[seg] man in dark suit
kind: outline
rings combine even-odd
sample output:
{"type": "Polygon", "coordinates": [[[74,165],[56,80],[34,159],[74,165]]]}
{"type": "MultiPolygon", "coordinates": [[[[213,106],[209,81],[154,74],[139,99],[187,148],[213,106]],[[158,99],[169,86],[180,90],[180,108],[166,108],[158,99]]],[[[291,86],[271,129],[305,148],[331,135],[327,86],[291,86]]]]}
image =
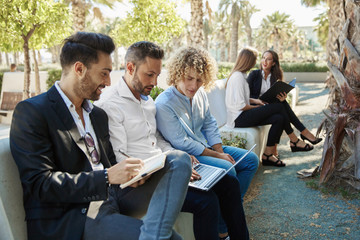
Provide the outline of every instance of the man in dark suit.
{"type": "Polygon", "coordinates": [[[120,189],[118,185],[130,180],[139,171],[143,164],[142,159],[128,158],[121,162],[117,163],[109,140],[108,117],[102,109],[92,105],[91,100],[98,100],[103,89],[110,84],[110,73],[112,69],[111,54],[115,47],[111,38],[102,34],[78,32],[66,39],[60,55],[62,70],[61,79],[47,92],[19,103],[14,110],[10,133],[10,145],[12,153],[18,167],[23,188],[28,235],[28,239],[149,239],[181,238],[172,231],[172,226],[182,205],[191,171],[189,156],[166,162],[165,167],[153,175],[146,181],[140,181],[125,189],[120,189]],[[153,219],[142,221],[129,216],[140,216],[147,211],[153,219]],[[138,206],[131,206],[132,198],[140,198],[138,206]],[[177,180],[176,184],[172,183],[173,178],[177,180]],[[166,209],[167,204],[173,207],[166,209]]]}

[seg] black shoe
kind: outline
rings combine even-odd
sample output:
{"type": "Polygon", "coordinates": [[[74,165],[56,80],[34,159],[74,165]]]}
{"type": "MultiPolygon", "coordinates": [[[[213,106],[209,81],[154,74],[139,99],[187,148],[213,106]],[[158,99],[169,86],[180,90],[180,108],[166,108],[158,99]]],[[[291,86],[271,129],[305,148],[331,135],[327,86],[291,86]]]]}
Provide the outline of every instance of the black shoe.
{"type": "Polygon", "coordinates": [[[285,167],[287,165],[281,161],[279,159],[275,162],[268,159],[272,156],[276,157],[272,154],[268,155],[264,153],[263,154],[264,157],[265,155],[266,159],[263,159],[262,157],[262,165],[267,166],[285,167]]]}
{"type": "Polygon", "coordinates": [[[315,138],[315,140],[313,141],[309,140],[308,138],[301,134],[300,133],[300,138],[301,136],[302,140],[306,140],[313,144],[314,145],[315,145],[322,141],[322,138],[315,138]]]}
{"type": "Polygon", "coordinates": [[[290,146],[292,152],[305,151],[309,151],[313,150],[313,146],[312,146],[308,144],[305,145],[305,147],[299,147],[298,148],[297,143],[301,140],[299,139],[295,142],[290,141],[290,143],[294,144],[294,146],[290,146]]]}

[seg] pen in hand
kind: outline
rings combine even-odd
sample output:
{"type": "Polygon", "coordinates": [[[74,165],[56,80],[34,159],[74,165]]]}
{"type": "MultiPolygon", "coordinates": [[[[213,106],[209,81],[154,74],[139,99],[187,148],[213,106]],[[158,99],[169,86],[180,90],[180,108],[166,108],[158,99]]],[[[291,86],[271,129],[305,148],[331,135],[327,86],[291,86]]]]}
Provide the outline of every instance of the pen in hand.
{"type": "Polygon", "coordinates": [[[119,149],[119,152],[123,155],[128,158],[132,158],[130,156],[123,151],[119,149]]]}

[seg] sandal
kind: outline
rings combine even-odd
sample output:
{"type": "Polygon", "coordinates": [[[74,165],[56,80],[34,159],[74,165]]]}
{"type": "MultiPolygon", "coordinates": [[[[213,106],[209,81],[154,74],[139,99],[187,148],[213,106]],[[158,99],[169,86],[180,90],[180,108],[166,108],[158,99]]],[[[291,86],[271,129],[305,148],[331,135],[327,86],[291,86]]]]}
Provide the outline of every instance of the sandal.
{"type": "Polygon", "coordinates": [[[269,158],[273,156],[276,157],[272,154],[268,155],[264,153],[263,154],[264,157],[265,155],[266,159],[263,159],[262,157],[262,165],[267,166],[268,166],[285,167],[286,165],[286,164],[282,162],[282,161],[278,159],[278,160],[274,162],[274,161],[269,160],[269,158]]]}
{"type": "Polygon", "coordinates": [[[316,138],[316,136],[314,141],[312,141],[303,135],[301,133],[300,136],[302,139],[302,140],[306,140],[313,144],[314,145],[315,145],[323,140],[321,139],[323,138],[316,138]]]}
{"type": "Polygon", "coordinates": [[[299,143],[300,139],[299,139],[295,142],[290,141],[290,143],[294,144],[294,146],[292,146],[290,145],[291,150],[292,152],[305,151],[309,151],[313,150],[313,146],[312,146],[308,144],[305,145],[305,147],[298,147],[297,144],[299,143]]]}

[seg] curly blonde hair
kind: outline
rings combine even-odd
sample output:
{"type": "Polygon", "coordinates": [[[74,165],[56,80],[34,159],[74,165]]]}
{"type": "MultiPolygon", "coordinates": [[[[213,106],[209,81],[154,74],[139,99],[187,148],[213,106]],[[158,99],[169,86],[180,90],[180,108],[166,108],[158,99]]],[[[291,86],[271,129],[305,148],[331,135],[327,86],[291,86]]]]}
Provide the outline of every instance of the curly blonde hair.
{"type": "Polygon", "coordinates": [[[188,73],[192,69],[194,69],[198,75],[199,74],[203,81],[203,86],[206,91],[210,90],[214,84],[216,79],[217,69],[217,65],[215,60],[210,55],[206,50],[198,48],[192,47],[187,47],[179,50],[167,61],[166,68],[168,72],[167,84],[176,86],[181,80],[182,82],[186,73],[188,73]]]}

